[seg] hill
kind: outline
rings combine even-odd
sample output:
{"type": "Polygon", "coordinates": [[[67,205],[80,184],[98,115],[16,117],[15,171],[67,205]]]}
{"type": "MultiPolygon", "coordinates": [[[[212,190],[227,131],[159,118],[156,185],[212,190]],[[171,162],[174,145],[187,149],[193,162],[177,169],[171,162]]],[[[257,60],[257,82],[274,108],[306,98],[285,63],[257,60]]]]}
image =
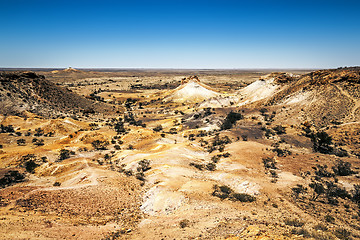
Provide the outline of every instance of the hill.
{"type": "Polygon", "coordinates": [[[63,114],[67,115],[71,114],[88,113],[103,112],[107,109],[104,106],[78,95],[67,89],[59,86],[45,79],[45,77],[32,72],[0,72],[0,92],[1,104],[0,113],[5,115],[10,114],[21,114],[25,111],[48,117],[55,117],[63,114]]]}
{"type": "Polygon", "coordinates": [[[187,78],[182,80],[182,84],[171,92],[167,98],[165,98],[166,101],[183,102],[197,102],[214,97],[218,96],[220,94],[213,89],[205,84],[201,83],[198,77],[196,76],[191,76],[187,78]]]}

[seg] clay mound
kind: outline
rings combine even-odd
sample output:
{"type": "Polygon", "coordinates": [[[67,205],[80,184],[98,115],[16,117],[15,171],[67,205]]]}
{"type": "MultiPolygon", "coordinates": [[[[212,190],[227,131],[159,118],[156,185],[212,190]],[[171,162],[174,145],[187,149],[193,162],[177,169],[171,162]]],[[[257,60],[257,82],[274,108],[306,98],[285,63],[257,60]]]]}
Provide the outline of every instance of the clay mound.
{"type": "Polygon", "coordinates": [[[187,80],[182,82],[184,83],[178,87],[165,99],[166,101],[183,102],[197,102],[201,101],[215,97],[219,95],[219,93],[214,90],[210,87],[202,83],[198,80],[198,78],[191,77],[187,80]]]}
{"type": "MultiPolygon", "coordinates": [[[[340,69],[321,70],[302,75],[297,79],[285,85],[275,93],[266,99],[264,105],[269,106],[274,105],[291,104],[293,108],[299,107],[303,113],[311,119],[315,125],[319,127],[326,126],[332,122],[353,122],[360,121],[360,93],[360,68],[338,68],[340,69]]],[[[293,114],[289,114],[292,119],[300,110],[293,114]]]]}
{"type": "Polygon", "coordinates": [[[62,70],[57,70],[51,71],[51,73],[56,74],[61,73],[59,74],[64,73],[80,73],[84,71],[79,70],[69,67],[69,68],[62,70]]]}
{"type": "Polygon", "coordinates": [[[97,104],[90,100],[76,94],[65,88],[59,86],[45,79],[45,77],[32,72],[2,72],[0,75],[0,98],[1,102],[0,113],[7,115],[15,115],[25,111],[28,111],[42,116],[51,117],[56,116],[61,113],[66,113],[83,110],[88,112],[101,111],[105,109],[103,105],[97,104]]]}
{"type": "Polygon", "coordinates": [[[257,81],[238,91],[237,94],[239,96],[240,100],[237,105],[239,106],[259,101],[268,98],[272,96],[278,91],[280,87],[278,84],[274,83],[274,78],[265,78],[257,81]]]}

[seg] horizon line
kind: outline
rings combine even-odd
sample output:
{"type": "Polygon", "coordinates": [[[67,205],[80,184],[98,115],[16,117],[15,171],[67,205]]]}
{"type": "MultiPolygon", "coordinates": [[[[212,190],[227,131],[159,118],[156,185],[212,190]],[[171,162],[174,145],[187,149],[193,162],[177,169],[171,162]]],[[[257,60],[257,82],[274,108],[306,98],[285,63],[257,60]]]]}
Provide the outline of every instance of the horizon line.
{"type": "Polygon", "coordinates": [[[73,67],[0,67],[0,70],[62,70],[70,68],[78,70],[92,70],[96,69],[103,70],[109,69],[110,70],[206,70],[204,71],[209,70],[209,71],[214,70],[309,70],[332,69],[344,68],[355,67],[359,67],[357,66],[343,66],[339,67],[330,67],[326,68],[314,67],[278,67],[265,67],[243,68],[178,68],[168,67],[170,68],[164,67],[79,67],[81,68],[73,67]]]}

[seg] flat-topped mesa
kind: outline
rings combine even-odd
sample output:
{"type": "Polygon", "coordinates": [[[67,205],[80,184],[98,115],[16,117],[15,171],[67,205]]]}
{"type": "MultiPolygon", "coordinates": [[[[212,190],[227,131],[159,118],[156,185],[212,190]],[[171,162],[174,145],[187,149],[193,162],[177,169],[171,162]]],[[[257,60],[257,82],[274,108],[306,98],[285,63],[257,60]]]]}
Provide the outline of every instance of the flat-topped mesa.
{"type": "Polygon", "coordinates": [[[200,82],[199,78],[197,77],[199,76],[194,75],[192,76],[187,77],[189,78],[183,78],[181,81],[181,85],[185,84],[192,81],[195,82],[200,82]]]}

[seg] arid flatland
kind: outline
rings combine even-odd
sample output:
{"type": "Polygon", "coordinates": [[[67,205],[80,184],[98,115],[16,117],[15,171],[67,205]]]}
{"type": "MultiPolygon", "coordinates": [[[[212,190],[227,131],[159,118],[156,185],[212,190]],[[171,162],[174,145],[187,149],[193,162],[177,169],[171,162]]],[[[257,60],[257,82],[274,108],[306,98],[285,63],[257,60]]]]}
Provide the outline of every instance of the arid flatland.
{"type": "Polygon", "coordinates": [[[313,71],[307,70],[114,70],[79,69],[22,71],[0,71],[0,218],[0,239],[309,239],[360,239],[360,217],[359,213],[360,193],[360,69],[355,67],[313,71]]]}

